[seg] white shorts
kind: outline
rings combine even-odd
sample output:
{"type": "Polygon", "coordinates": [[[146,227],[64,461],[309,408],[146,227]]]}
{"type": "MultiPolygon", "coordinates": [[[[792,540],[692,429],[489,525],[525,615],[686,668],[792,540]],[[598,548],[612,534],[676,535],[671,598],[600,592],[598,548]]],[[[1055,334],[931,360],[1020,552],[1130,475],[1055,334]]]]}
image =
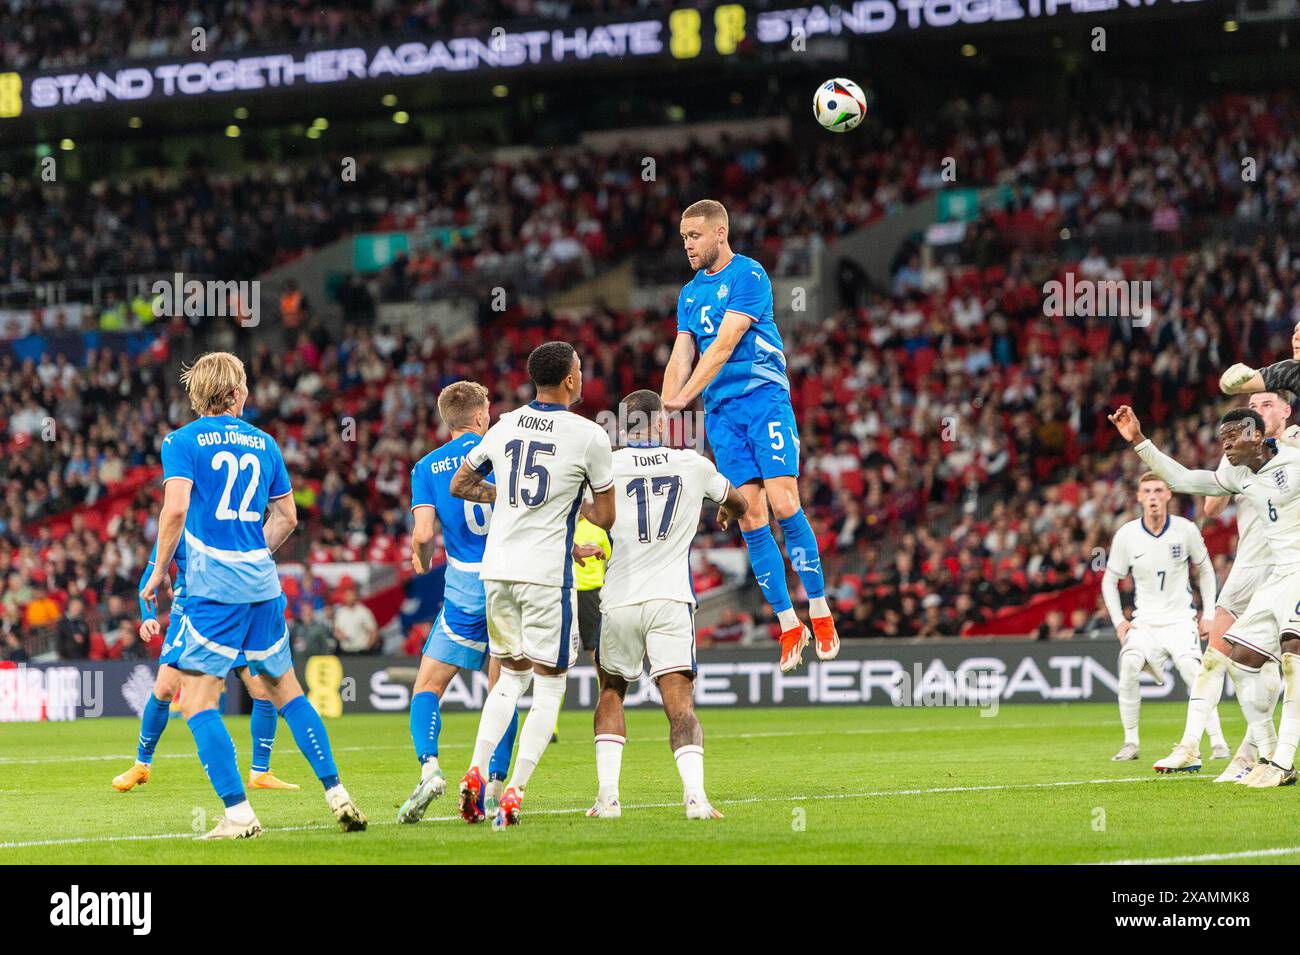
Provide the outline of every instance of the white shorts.
{"type": "Polygon", "coordinates": [[[1235,617],[1240,617],[1244,612],[1252,596],[1269,578],[1273,568],[1266,566],[1247,567],[1234,563],[1216,601],[1216,606],[1225,609],[1235,617]]]}
{"type": "Polygon", "coordinates": [[[577,594],[575,589],[531,583],[485,580],[487,628],[491,656],[501,658],[526,658],[535,663],[565,671],[577,662],[579,639],[577,623],[577,594]]]}
{"type": "Polygon", "coordinates": [[[667,673],[684,672],[694,676],[696,670],[694,609],[690,604],[677,600],[655,599],[636,604],[618,607],[603,613],[597,656],[599,668],[632,682],[642,676],[644,660],[649,659],[651,678],[655,680],[667,673]]]}
{"type": "Polygon", "coordinates": [[[1300,636],[1300,566],[1292,565],[1290,572],[1279,575],[1275,572],[1254,593],[1245,610],[1229,628],[1224,637],[1226,641],[1242,645],[1266,656],[1280,663],[1281,641],[1284,635],[1300,636]]]}
{"type": "Polygon", "coordinates": [[[1184,656],[1190,656],[1198,660],[1201,658],[1201,646],[1198,626],[1194,620],[1189,618],[1186,622],[1163,624],[1147,624],[1137,623],[1130,629],[1120,653],[1139,651],[1153,667],[1160,670],[1168,659],[1176,662],[1184,656]]]}

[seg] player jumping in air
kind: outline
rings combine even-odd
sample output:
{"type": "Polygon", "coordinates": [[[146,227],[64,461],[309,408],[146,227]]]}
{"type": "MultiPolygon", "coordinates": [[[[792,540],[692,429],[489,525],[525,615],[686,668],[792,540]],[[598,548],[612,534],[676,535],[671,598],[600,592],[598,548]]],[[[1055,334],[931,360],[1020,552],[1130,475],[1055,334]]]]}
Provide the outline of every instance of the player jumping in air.
{"type": "Polygon", "coordinates": [[[1265,442],[1263,418],[1252,409],[1234,409],[1221,418],[1219,432],[1225,460],[1216,471],[1189,469],[1159,451],[1141,432],[1140,423],[1129,406],[1121,406],[1110,418],[1123,437],[1132,444],[1144,463],[1177,491],[1215,496],[1240,495],[1255,509],[1275,562],[1268,580],[1254,592],[1241,616],[1232,624],[1223,639],[1232,646],[1228,670],[1250,732],[1260,749],[1259,762],[1240,783],[1255,789],[1295,783],[1294,756],[1300,740],[1300,697],[1297,693],[1297,679],[1300,675],[1300,608],[1296,603],[1300,587],[1300,450],[1265,442]],[[1282,719],[1275,744],[1269,737],[1272,731],[1272,704],[1262,667],[1271,660],[1280,664],[1284,680],[1282,719]]]}
{"type": "MultiPolygon", "coordinates": [[[[1136,496],[1142,516],[1121,526],[1112,539],[1102,585],[1105,602],[1121,644],[1119,659],[1119,705],[1125,744],[1112,759],[1118,761],[1139,758],[1140,675],[1145,667],[1158,677],[1166,661],[1171,659],[1190,691],[1201,662],[1200,629],[1208,629],[1214,615],[1216,579],[1201,532],[1193,522],[1167,512],[1172,494],[1167,484],[1153,472],[1141,475],[1136,496]],[[1131,574],[1134,582],[1135,610],[1131,621],[1124,618],[1117,581],[1131,574]],[[1196,568],[1202,608],[1202,625],[1198,628],[1189,577],[1189,565],[1196,568]]],[[[1208,729],[1215,758],[1227,759],[1229,752],[1220,728],[1216,710],[1209,713],[1208,729]]],[[[1199,769],[1199,733],[1192,745],[1199,769]]]]}
{"type": "MultiPolygon", "coordinates": [[[[149,781],[154,750],[168,724],[170,704],[180,686],[181,674],[176,665],[183,649],[183,629],[180,624],[184,611],[185,546],[183,539],[178,543],[174,557],[177,573],[173,583],[169,628],[173,639],[164,641],[153,691],[146,702],[142,713],[136,763],[113,779],[112,787],[120,792],[126,792],[149,781]]],[[[252,739],[252,755],[249,786],[254,789],[300,789],[298,785],[281,781],[270,771],[270,760],[278,723],[276,709],[263,682],[248,672],[247,663],[242,654],[233,663],[253,700],[250,728],[252,739]]],[[[147,644],[160,634],[160,627],[155,610],[140,599],[141,622],[139,636],[147,644]]],[[[139,583],[139,589],[143,590],[156,565],[156,545],[139,583]]]]}
{"type": "MultiPolygon", "coordinates": [[[[443,605],[425,644],[411,702],[410,732],[421,767],[421,782],[399,810],[399,823],[418,823],[431,801],[445,793],[445,778],[437,760],[441,725],[440,702],[450,680],[461,670],[480,671],[489,657],[484,587],[479,575],[492,512],[491,505],[452,498],[449,486],[467,451],[477,445],[490,424],[490,406],[487,388],[475,382],[458,381],[441,390],[437,404],[440,417],[451,432],[450,441],[421,458],[411,471],[411,506],[414,517],[411,563],[416,574],[428,572],[434,546],[434,516],[441,522],[446,561],[443,605]]],[[[517,712],[490,761],[486,807],[493,815],[508,771],[518,723],[517,712]]],[[[497,683],[500,661],[492,659],[489,669],[489,689],[497,683]]]]}
{"type": "Polygon", "coordinates": [[[460,785],[460,812],[469,823],[485,818],[483,768],[503,737],[524,692],[533,684],[533,702],[519,735],[519,748],[512,775],[492,824],[498,828],[519,823],[525,789],[555,729],[569,669],[578,654],[577,603],[573,579],[574,538],[579,510],[594,524],[608,530],[615,519],[610,437],[596,424],[567,410],[582,398],[582,365],[571,344],[555,341],[538,346],[528,357],[528,371],[537,392],[535,401],[501,416],[477,444],[467,450],[449,488],[453,496],[494,506],[480,573],[485,589],[489,650],[501,663],[500,676],[484,705],[471,764],[460,785]],[[584,488],[590,487],[592,503],[583,505],[584,488]],[[495,486],[485,480],[490,472],[498,475],[495,486]]]}
{"type": "MultiPolygon", "coordinates": [[[[1233,498],[1237,508],[1237,548],[1230,573],[1218,596],[1215,616],[1209,631],[1209,644],[1204,654],[1200,670],[1189,694],[1188,713],[1183,737],[1170,754],[1153,764],[1157,773],[1193,771],[1201,765],[1195,749],[1210,713],[1222,694],[1224,673],[1228,670],[1231,648],[1222,638],[1234,621],[1244,613],[1251,597],[1269,579],[1274,561],[1255,509],[1246,502],[1233,498]]],[[[1252,393],[1248,406],[1263,419],[1266,443],[1288,442],[1298,429],[1286,427],[1291,411],[1291,392],[1282,391],[1252,393]]],[[[1258,759],[1259,745],[1249,729],[1236,754],[1215,782],[1240,782],[1253,769],[1258,759]]],[[[1279,665],[1270,659],[1262,668],[1261,682],[1268,699],[1265,709],[1272,715],[1281,691],[1281,677],[1279,665]]],[[[1204,509],[1207,518],[1218,517],[1230,503],[1228,497],[1206,497],[1204,509]]],[[[1266,747],[1272,747],[1276,734],[1271,724],[1263,742],[1266,747]]]]}
{"type": "Polygon", "coordinates": [[[181,624],[183,648],[175,667],[181,671],[181,706],[208,778],[225,806],[225,815],[203,839],[256,838],[263,830],[246,797],[232,740],[217,708],[227,675],[242,653],[252,673],[263,677],[299,748],[324,787],[329,808],[344,831],[364,830],[367,821],[339,780],[324,722],[305,696],[293,670],[285,613],[286,602],[272,555],[297,525],[296,505],[281,452],[271,436],[240,419],[249,391],[243,363],[233,354],[217,352],[203,355],[181,376],[198,419],[166,436],[162,449],[164,498],[158,523],[155,568],[141,591],[141,599],[151,608],[183,536],[187,555],[187,591],[181,624]]]}
{"type": "Polygon", "coordinates": [[[800,440],[791,402],[782,339],[775,323],[771,282],[761,265],[750,257],[734,254],[728,243],[728,215],[716,200],[700,200],[684,210],[679,231],[695,277],[681,289],[677,307],[677,335],[664,376],[663,396],[667,412],[681,412],[703,393],[706,431],[719,470],[745,498],[748,510],[738,519],[755,578],[778,618],[781,631],[781,669],[788,672],[799,665],[810,636],[794,610],[787,587],[785,565],[770,528],[768,503],[782,528],[786,552],[807,593],[817,656],[824,661],[836,657],[840,643],[827,599],[817,540],[800,503],[798,485],[800,440]]]}
{"type": "Polygon", "coordinates": [[[703,733],[693,707],[692,691],[696,668],[694,613],[696,604],[692,583],[689,553],[705,498],[721,505],[717,518],[722,528],[745,511],[745,500],[708,459],[691,450],[662,447],[665,420],[660,395],[643,389],[627,396],[622,403],[627,423],[624,447],[613,453],[614,492],[621,505],[611,534],[612,544],[601,598],[602,626],[597,658],[601,689],[594,719],[599,796],[587,816],[605,818],[620,816],[619,777],[626,730],[623,700],[629,683],[641,677],[646,657],[669,723],[669,742],[682,780],[687,819],[722,818],[711,806],[704,791],[703,733]]]}

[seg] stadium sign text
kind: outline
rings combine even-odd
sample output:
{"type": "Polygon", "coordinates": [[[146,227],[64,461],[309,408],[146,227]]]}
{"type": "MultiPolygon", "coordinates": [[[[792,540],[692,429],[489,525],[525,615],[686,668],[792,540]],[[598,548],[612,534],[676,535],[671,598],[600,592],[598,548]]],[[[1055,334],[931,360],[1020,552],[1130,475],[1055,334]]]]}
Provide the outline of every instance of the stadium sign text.
{"type": "Polygon", "coordinates": [[[797,38],[877,34],[1044,20],[1067,16],[1090,19],[1130,11],[1174,12],[1205,0],[858,0],[850,4],[815,4],[772,11],[751,11],[740,3],[718,4],[711,13],[683,8],[658,17],[618,22],[596,22],[564,29],[496,30],[485,36],[464,36],[372,46],[267,52],[231,58],[200,57],[129,63],[108,71],[49,71],[38,74],[0,72],[0,119],[20,117],[26,113],[101,104],[191,98],[224,93],[256,93],[269,90],[529,67],[558,67],[596,62],[658,57],[689,61],[703,55],[736,56],[750,36],[761,46],[787,45],[797,38]]]}

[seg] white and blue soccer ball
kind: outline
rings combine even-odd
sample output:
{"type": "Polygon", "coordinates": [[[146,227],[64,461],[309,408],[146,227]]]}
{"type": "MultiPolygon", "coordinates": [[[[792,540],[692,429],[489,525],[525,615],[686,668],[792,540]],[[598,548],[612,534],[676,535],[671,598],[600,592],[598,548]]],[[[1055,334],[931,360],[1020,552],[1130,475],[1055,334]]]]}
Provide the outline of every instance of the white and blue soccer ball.
{"type": "Polygon", "coordinates": [[[865,117],[867,110],[866,96],[860,86],[851,80],[844,78],[833,78],[820,85],[814,97],[814,113],[817,120],[824,128],[833,132],[842,133],[856,128],[865,117]]]}

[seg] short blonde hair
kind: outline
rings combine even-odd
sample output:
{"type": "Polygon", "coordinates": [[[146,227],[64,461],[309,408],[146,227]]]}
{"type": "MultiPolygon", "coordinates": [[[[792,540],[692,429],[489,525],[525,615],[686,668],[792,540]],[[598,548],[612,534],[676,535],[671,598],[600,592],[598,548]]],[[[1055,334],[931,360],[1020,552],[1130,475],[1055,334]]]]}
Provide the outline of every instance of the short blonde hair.
{"type": "Polygon", "coordinates": [[[1167,485],[1169,484],[1159,475],[1156,472],[1148,470],[1141,475],[1138,482],[1139,486],[1150,481],[1158,481],[1167,485]]]}
{"type": "Polygon", "coordinates": [[[683,211],[681,218],[703,217],[708,221],[719,221],[725,224],[729,224],[728,214],[722,203],[711,199],[705,199],[694,202],[683,211]]]}
{"type": "Polygon", "coordinates": [[[447,385],[439,395],[437,402],[438,412],[446,426],[451,430],[461,430],[469,426],[475,413],[489,403],[489,390],[478,382],[463,380],[447,385]]]}
{"type": "Polygon", "coordinates": [[[209,415],[225,413],[234,404],[236,391],[247,388],[247,379],[244,364],[237,356],[228,352],[210,352],[202,355],[182,371],[180,378],[187,390],[192,408],[198,415],[209,415]]]}

